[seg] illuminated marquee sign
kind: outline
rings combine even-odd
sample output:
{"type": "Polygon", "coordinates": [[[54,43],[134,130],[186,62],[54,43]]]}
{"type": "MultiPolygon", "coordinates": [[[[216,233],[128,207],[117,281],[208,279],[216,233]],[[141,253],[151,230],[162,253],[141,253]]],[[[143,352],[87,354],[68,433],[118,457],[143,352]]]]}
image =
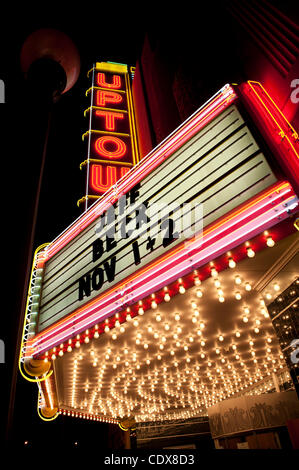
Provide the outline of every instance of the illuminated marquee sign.
{"type": "Polygon", "coordinates": [[[89,129],[83,136],[83,140],[88,142],[87,158],[79,167],[86,170],[86,195],[77,204],[85,203],[85,209],[111,187],[133,167],[138,161],[137,143],[135,129],[130,83],[130,78],[127,65],[109,63],[96,63],[95,67],[88,73],[92,78],[92,85],[85,94],[90,98],[90,106],[85,112],[85,116],[89,118],[89,129]]]}
{"type": "Polygon", "coordinates": [[[235,92],[232,87],[226,85],[174,132],[135,166],[122,180],[108,190],[103,197],[42,251],[38,269],[42,288],[39,300],[37,320],[33,322],[34,335],[27,345],[27,355],[37,356],[52,347],[81,332],[184,275],[285,219],[297,208],[298,200],[290,184],[278,178],[269,165],[266,157],[255,137],[249,121],[244,117],[235,92]],[[180,221],[188,216],[190,233],[180,221]]]}

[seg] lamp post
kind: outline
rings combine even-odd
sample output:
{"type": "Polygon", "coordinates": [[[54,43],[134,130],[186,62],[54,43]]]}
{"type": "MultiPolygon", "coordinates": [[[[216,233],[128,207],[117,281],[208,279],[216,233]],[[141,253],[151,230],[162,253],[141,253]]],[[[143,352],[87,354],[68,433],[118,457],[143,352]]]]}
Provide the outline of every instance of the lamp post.
{"type": "Polygon", "coordinates": [[[23,131],[23,154],[26,158],[32,172],[32,182],[34,188],[30,195],[28,205],[28,211],[30,219],[29,230],[23,248],[24,252],[25,266],[24,276],[16,292],[17,297],[16,302],[18,306],[18,325],[17,336],[14,340],[15,346],[15,354],[11,377],[11,385],[8,410],[6,434],[6,438],[9,443],[12,438],[13,416],[15,400],[19,354],[25,311],[28,286],[32,261],[38,211],[39,207],[40,193],[42,185],[53,106],[63,94],[70,90],[77,80],[80,72],[80,58],[76,47],[70,38],[65,33],[52,29],[47,28],[38,30],[29,35],[22,46],[20,57],[21,68],[25,79],[24,93],[22,97],[22,107],[25,116],[24,125],[26,132],[23,131]]]}

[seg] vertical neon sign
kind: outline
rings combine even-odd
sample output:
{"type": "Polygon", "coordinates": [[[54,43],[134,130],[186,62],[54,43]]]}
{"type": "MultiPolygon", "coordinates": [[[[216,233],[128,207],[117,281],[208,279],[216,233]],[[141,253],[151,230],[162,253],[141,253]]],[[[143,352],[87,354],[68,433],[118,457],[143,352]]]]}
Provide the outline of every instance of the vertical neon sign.
{"type": "Polygon", "coordinates": [[[84,204],[85,210],[133,167],[138,161],[138,152],[130,79],[127,65],[101,62],[96,64],[88,73],[92,80],[92,84],[85,94],[90,98],[90,107],[86,109],[84,115],[89,118],[89,130],[82,135],[83,141],[87,141],[87,159],[81,163],[80,169],[86,169],[86,187],[85,196],[78,201],[78,205],[84,204]]]}

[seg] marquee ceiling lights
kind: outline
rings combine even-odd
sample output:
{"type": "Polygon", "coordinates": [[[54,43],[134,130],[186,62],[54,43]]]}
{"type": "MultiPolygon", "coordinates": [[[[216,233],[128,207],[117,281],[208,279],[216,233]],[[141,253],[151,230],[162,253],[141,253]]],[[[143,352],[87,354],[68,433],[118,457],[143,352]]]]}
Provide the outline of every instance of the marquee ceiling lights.
{"type": "MultiPolygon", "coordinates": [[[[201,280],[202,298],[196,296],[197,285],[187,288],[184,294],[178,294],[167,302],[160,302],[156,309],[149,308],[129,321],[111,329],[77,348],[70,354],[66,353],[54,361],[58,390],[63,394],[60,406],[76,415],[83,414],[116,419],[134,414],[136,421],[183,418],[205,414],[208,407],[224,399],[246,393],[260,393],[273,388],[272,372],[285,380],[289,379],[285,370],[285,363],[262,296],[251,289],[245,289],[248,284],[253,285],[266,267],[271,264],[288,242],[286,238],[271,248],[256,253],[254,260],[246,258],[236,264],[235,268],[222,271],[201,280]],[[242,280],[239,286],[242,297],[241,303],[233,297],[236,276],[242,280]],[[214,284],[219,280],[225,299],[225,303],[219,303],[218,291],[214,284]],[[64,388],[62,391],[60,378],[64,370],[64,388]],[[120,333],[120,326],[124,326],[124,331],[120,333]],[[244,323],[244,314],[248,318],[244,323]]],[[[287,281],[293,281],[294,273],[288,270],[285,276],[291,279],[281,278],[282,289],[287,281]]],[[[276,280],[266,287],[273,295],[277,295],[276,280]]],[[[178,285],[186,284],[182,278],[178,285]]]]}

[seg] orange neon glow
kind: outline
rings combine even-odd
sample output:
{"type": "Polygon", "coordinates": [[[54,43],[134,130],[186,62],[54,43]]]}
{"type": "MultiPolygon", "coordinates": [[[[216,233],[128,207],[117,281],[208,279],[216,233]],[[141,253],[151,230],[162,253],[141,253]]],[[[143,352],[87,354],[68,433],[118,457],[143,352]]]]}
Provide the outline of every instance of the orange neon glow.
{"type": "Polygon", "coordinates": [[[124,119],[124,115],[125,114],[116,112],[101,110],[95,110],[95,115],[99,117],[104,117],[105,121],[105,129],[111,131],[115,131],[116,127],[116,125],[115,121],[118,119],[124,119]]]}
{"type": "Polygon", "coordinates": [[[117,104],[122,102],[123,100],[122,95],[118,93],[113,91],[97,90],[96,91],[96,102],[97,106],[104,107],[105,107],[107,103],[113,104],[117,104]]]}
{"type": "Polygon", "coordinates": [[[127,147],[125,143],[120,139],[118,137],[112,136],[103,136],[99,138],[98,138],[95,143],[95,147],[98,154],[105,158],[112,159],[117,159],[121,158],[125,155],[127,151],[127,147]],[[115,148],[114,150],[110,150],[107,148],[107,144],[111,144],[112,143],[115,148]]]}
{"type": "Polygon", "coordinates": [[[286,133],[281,126],[278,121],[275,117],[273,112],[271,112],[269,108],[263,99],[261,95],[256,91],[255,87],[260,88],[269,101],[272,105],[277,114],[278,118],[285,124],[286,128],[290,130],[295,141],[298,139],[298,134],[295,129],[294,129],[281,111],[267,92],[262,85],[258,82],[249,80],[247,83],[259,101],[262,106],[271,118],[277,127],[279,134],[282,138],[286,138],[294,153],[297,158],[299,158],[298,152],[296,151],[295,147],[286,133]]]}
{"type": "Polygon", "coordinates": [[[98,73],[97,74],[97,85],[104,88],[115,89],[120,89],[121,87],[121,79],[120,75],[113,75],[112,79],[112,83],[107,83],[105,73],[100,72],[98,73]]]}

